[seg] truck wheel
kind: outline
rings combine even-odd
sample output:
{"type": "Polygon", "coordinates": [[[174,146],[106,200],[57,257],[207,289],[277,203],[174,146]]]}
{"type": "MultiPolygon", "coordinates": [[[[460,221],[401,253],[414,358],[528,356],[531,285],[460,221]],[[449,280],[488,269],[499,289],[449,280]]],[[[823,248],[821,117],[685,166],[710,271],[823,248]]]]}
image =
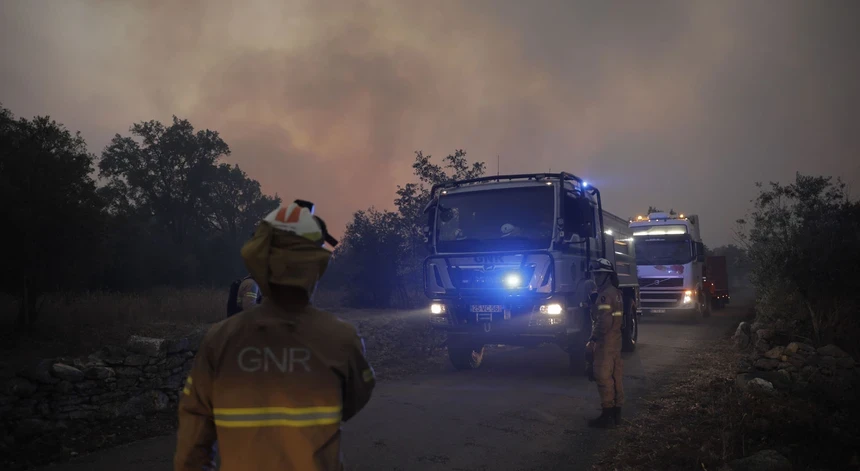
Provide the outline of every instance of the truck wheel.
{"type": "Polygon", "coordinates": [[[639,317],[632,300],[626,299],[625,302],[625,314],[626,324],[622,331],[622,352],[631,352],[635,351],[638,340],[639,317]]]}
{"type": "Polygon", "coordinates": [[[449,359],[452,365],[458,370],[469,370],[479,368],[482,362],[484,353],[484,346],[482,345],[476,349],[471,347],[448,347],[448,353],[449,359]]]}

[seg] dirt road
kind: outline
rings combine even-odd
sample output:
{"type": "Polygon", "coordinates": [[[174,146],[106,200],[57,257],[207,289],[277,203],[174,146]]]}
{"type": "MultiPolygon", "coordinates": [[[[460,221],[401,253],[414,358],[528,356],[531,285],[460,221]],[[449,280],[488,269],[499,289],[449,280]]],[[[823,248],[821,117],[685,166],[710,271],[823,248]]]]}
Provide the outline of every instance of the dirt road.
{"type": "MultiPolygon", "coordinates": [[[[599,414],[599,401],[595,385],[582,378],[572,378],[567,373],[567,356],[556,347],[546,346],[536,349],[515,349],[486,356],[483,367],[478,371],[458,372],[449,367],[435,373],[394,381],[380,383],[369,406],[344,428],[344,455],[348,470],[510,470],[589,469],[592,453],[603,445],[605,432],[589,429],[585,420],[599,414]]],[[[666,369],[687,368],[684,353],[701,341],[719,338],[743,315],[743,309],[734,308],[715,313],[710,319],[693,322],[677,319],[643,319],[638,349],[624,358],[626,398],[625,416],[636,413],[637,399],[660,384],[660,373],[666,369]]],[[[164,436],[89,455],[72,462],[44,469],[56,471],[96,471],[122,469],[126,471],[170,471],[175,436],[164,436]]]]}

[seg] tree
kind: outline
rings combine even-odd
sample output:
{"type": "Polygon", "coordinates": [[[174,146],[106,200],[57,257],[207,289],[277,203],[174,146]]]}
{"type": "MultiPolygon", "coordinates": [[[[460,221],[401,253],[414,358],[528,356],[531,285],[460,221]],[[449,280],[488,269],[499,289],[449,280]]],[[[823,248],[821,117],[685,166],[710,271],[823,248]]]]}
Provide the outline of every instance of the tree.
{"type": "Polygon", "coordinates": [[[212,193],[208,201],[206,228],[218,232],[233,243],[240,244],[244,242],[262,218],[275,209],[279,207],[281,200],[279,196],[270,197],[262,193],[259,182],[248,177],[245,172],[240,169],[238,165],[221,164],[217,167],[213,180],[208,184],[212,193]]]}
{"type": "Polygon", "coordinates": [[[142,142],[117,134],[103,153],[99,164],[100,176],[108,180],[107,190],[114,198],[112,208],[116,211],[135,207],[154,218],[154,222],[171,236],[172,242],[183,248],[191,232],[207,223],[206,209],[212,206],[208,184],[215,176],[217,159],[230,153],[230,149],[216,131],[206,130],[195,132],[188,120],[181,120],[174,115],[172,124],[166,127],[158,121],[141,122],[132,126],[129,131],[142,142]]]}
{"type": "Polygon", "coordinates": [[[224,273],[223,277],[219,276],[211,281],[220,281],[230,279],[245,270],[239,252],[241,247],[255,229],[260,220],[272,211],[279,207],[281,200],[277,195],[271,197],[262,193],[259,182],[249,178],[237,165],[231,166],[223,162],[217,167],[212,180],[208,185],[210,192],[205,213],[206,217],[204,232],[209,235],[210,244],[206,244],[207,252],[200,255],[204,262],[204,266],[210,265],[206,271],[213,274],[224,273]]]}
{"type": "Polygon", "coordinates": [[[432,185],[445,182],[479,177],[484,174],[485,166],[484,162],[468,163],[465,150],[458,150],[444,158],[442,166],[432,163],[432,156],[416,150],[413,171],[418,180],[397,187],[395,203],[396,212],[379,212],[372,209],[356,213],[344,236],[343,246],[336,251],[333,262],[332,275],[326,284],[331,286],[339,280],[349,292],[348,301],[353,306],[388,306],[393,302],[407,308],[410,304],[409,299],[411,294],[422,292],[423,276],[421,272],[421,263],[426,253],[422,228],[425,224],[423,210],[429,200],[432,185]],[[383,258],[395,264],[381,266],[377,258],[383,258]],[[350,271],[350,276],[344,276],[343,271],[350,271]],[[390,291],[383,290],[382,286],[390,287],[390,291]]]}
{"type": "Polygon", "coordinates": [[[786,185],[771,182],[767,187],[758,182],[759,192],[750,220],[740,220],[739,241],[747,252],[752,269],[752,280],[757,289],[760,306],[765,310],[764,315],[771,318],[790,317],[809,328],[810,334],[817,343],[841,342],[845,349],[856,350],[856,336],[860,331],[856,314],[860,304],[860,276],[856,269],[860,261],[860,203],[850,200],[843,183],[830,177],[805,176],[798,173],[794,182],[786,185]]]}
{"type": "Polygon", "coordinates": [[[104,206],[92,177],[94,156],[87,151],[86,143],[79,133],[73,134],[47,116],[16,120],[12,113],[0,105],[0,195],[6,210],[4,221],[6,237],[11,238],[12,244],[6,252],[2,274],[4,290],[19,298],[18,328],[30,328],[37,318],[39,302],[43,294],[62,288],[85,285],[90,281],[93,255],[103,235],[104,206]]]}

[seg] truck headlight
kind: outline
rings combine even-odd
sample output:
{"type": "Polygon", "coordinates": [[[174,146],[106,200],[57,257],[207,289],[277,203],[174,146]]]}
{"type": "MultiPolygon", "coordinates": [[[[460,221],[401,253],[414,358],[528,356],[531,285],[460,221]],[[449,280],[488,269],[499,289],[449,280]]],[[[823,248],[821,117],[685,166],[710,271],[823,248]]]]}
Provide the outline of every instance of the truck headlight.
{"type": "Polygon", "coordinates": [[[430,306],[430,310],[432,314],[442,314],[446,312],[446,308],[444,304],[438,303],[432,303],[430,306]]]}
{"type": "Polygon", "coordinates": [[[558,315],[562,313],[563,309],[561,304],[557,303],[551,303],[553,304],[541,305],[540,308],[540,313],[550,315],[558,315]]]}
{"type": "Polygon", "coordinates": [[[692,302],[692,294],[693,294],[691,290],[687,290],[684,294],[684,298],[683,302],[684,304],[688,304],[692,302]]]}

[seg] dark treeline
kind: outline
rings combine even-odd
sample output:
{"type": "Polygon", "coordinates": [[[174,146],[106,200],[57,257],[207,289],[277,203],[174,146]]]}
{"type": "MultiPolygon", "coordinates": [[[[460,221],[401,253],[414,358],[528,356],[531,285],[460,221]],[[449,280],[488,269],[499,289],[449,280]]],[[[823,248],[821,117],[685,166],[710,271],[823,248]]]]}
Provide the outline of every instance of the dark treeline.
{"type": "MultiPolygon", "coordinates": [[[[129,135],[116,135],[98,157],[89,152],[83,138],[47,117],[17,118],[0,105],[0,195],[3,199],[5,233],[11,241],[2,272],[3,291],[19,298],[19,325],[32,325],[44,293],[85,290],[138,291],[160,286],[184,287],[213,286],[225,289],[230,281],[246,273],[238,252],[261,218],[280,204],[280,197],[263,194],[258,183],[236,166],[219,161],[231,151],[215,130],[195,130],[188,121],[174,117],[169,126],[155,121],[132,124],[129,135]]],[[[735,244],[709,249],[710,254],[726,255],[733,286],[752,285],[757,290],[761,315],[791,323],[794,330],[821,342],[837,340],[846,345],[843,333],[857,332],[860,252],[860,203],[850,199],[842,183],[829,178],[798,175],[793,184],[761,186],[751,217],[740,223],[735,244]]],[[[422,228],[426,223],[423,213],[432,184],[484,175],[485,163],[468,161],[464,150],[457,150],[435,165],[430,156],[416,151],[413,166],[415,181],[396,188],[393,211],[370,208],[354,213],[319,291],[351,307],[415,307],[424,305],[422,262],[427,253],[422,228]]]]}
{"type": "Polygon", "coordinates": [[[32,325],[44,293],[96,289],[134,291],[165,285],[180,287],[226,284],[244,272],[238,250],[262,216],[279,205],[279,197],[262,194],[259,183],[246,175],[238,166],[220,162],[231,150],[215,130],[196,131],[188,121],[174,117],[169,126],[153,120],[132,125],[129,135],[116,135],[98,158],[89,151],[83,138],[48,117],[18,118],[0,105],[0,183],[6,236],[12,240],[2,271],[3,290],[19,298],[19,325],[32,325]]]}

